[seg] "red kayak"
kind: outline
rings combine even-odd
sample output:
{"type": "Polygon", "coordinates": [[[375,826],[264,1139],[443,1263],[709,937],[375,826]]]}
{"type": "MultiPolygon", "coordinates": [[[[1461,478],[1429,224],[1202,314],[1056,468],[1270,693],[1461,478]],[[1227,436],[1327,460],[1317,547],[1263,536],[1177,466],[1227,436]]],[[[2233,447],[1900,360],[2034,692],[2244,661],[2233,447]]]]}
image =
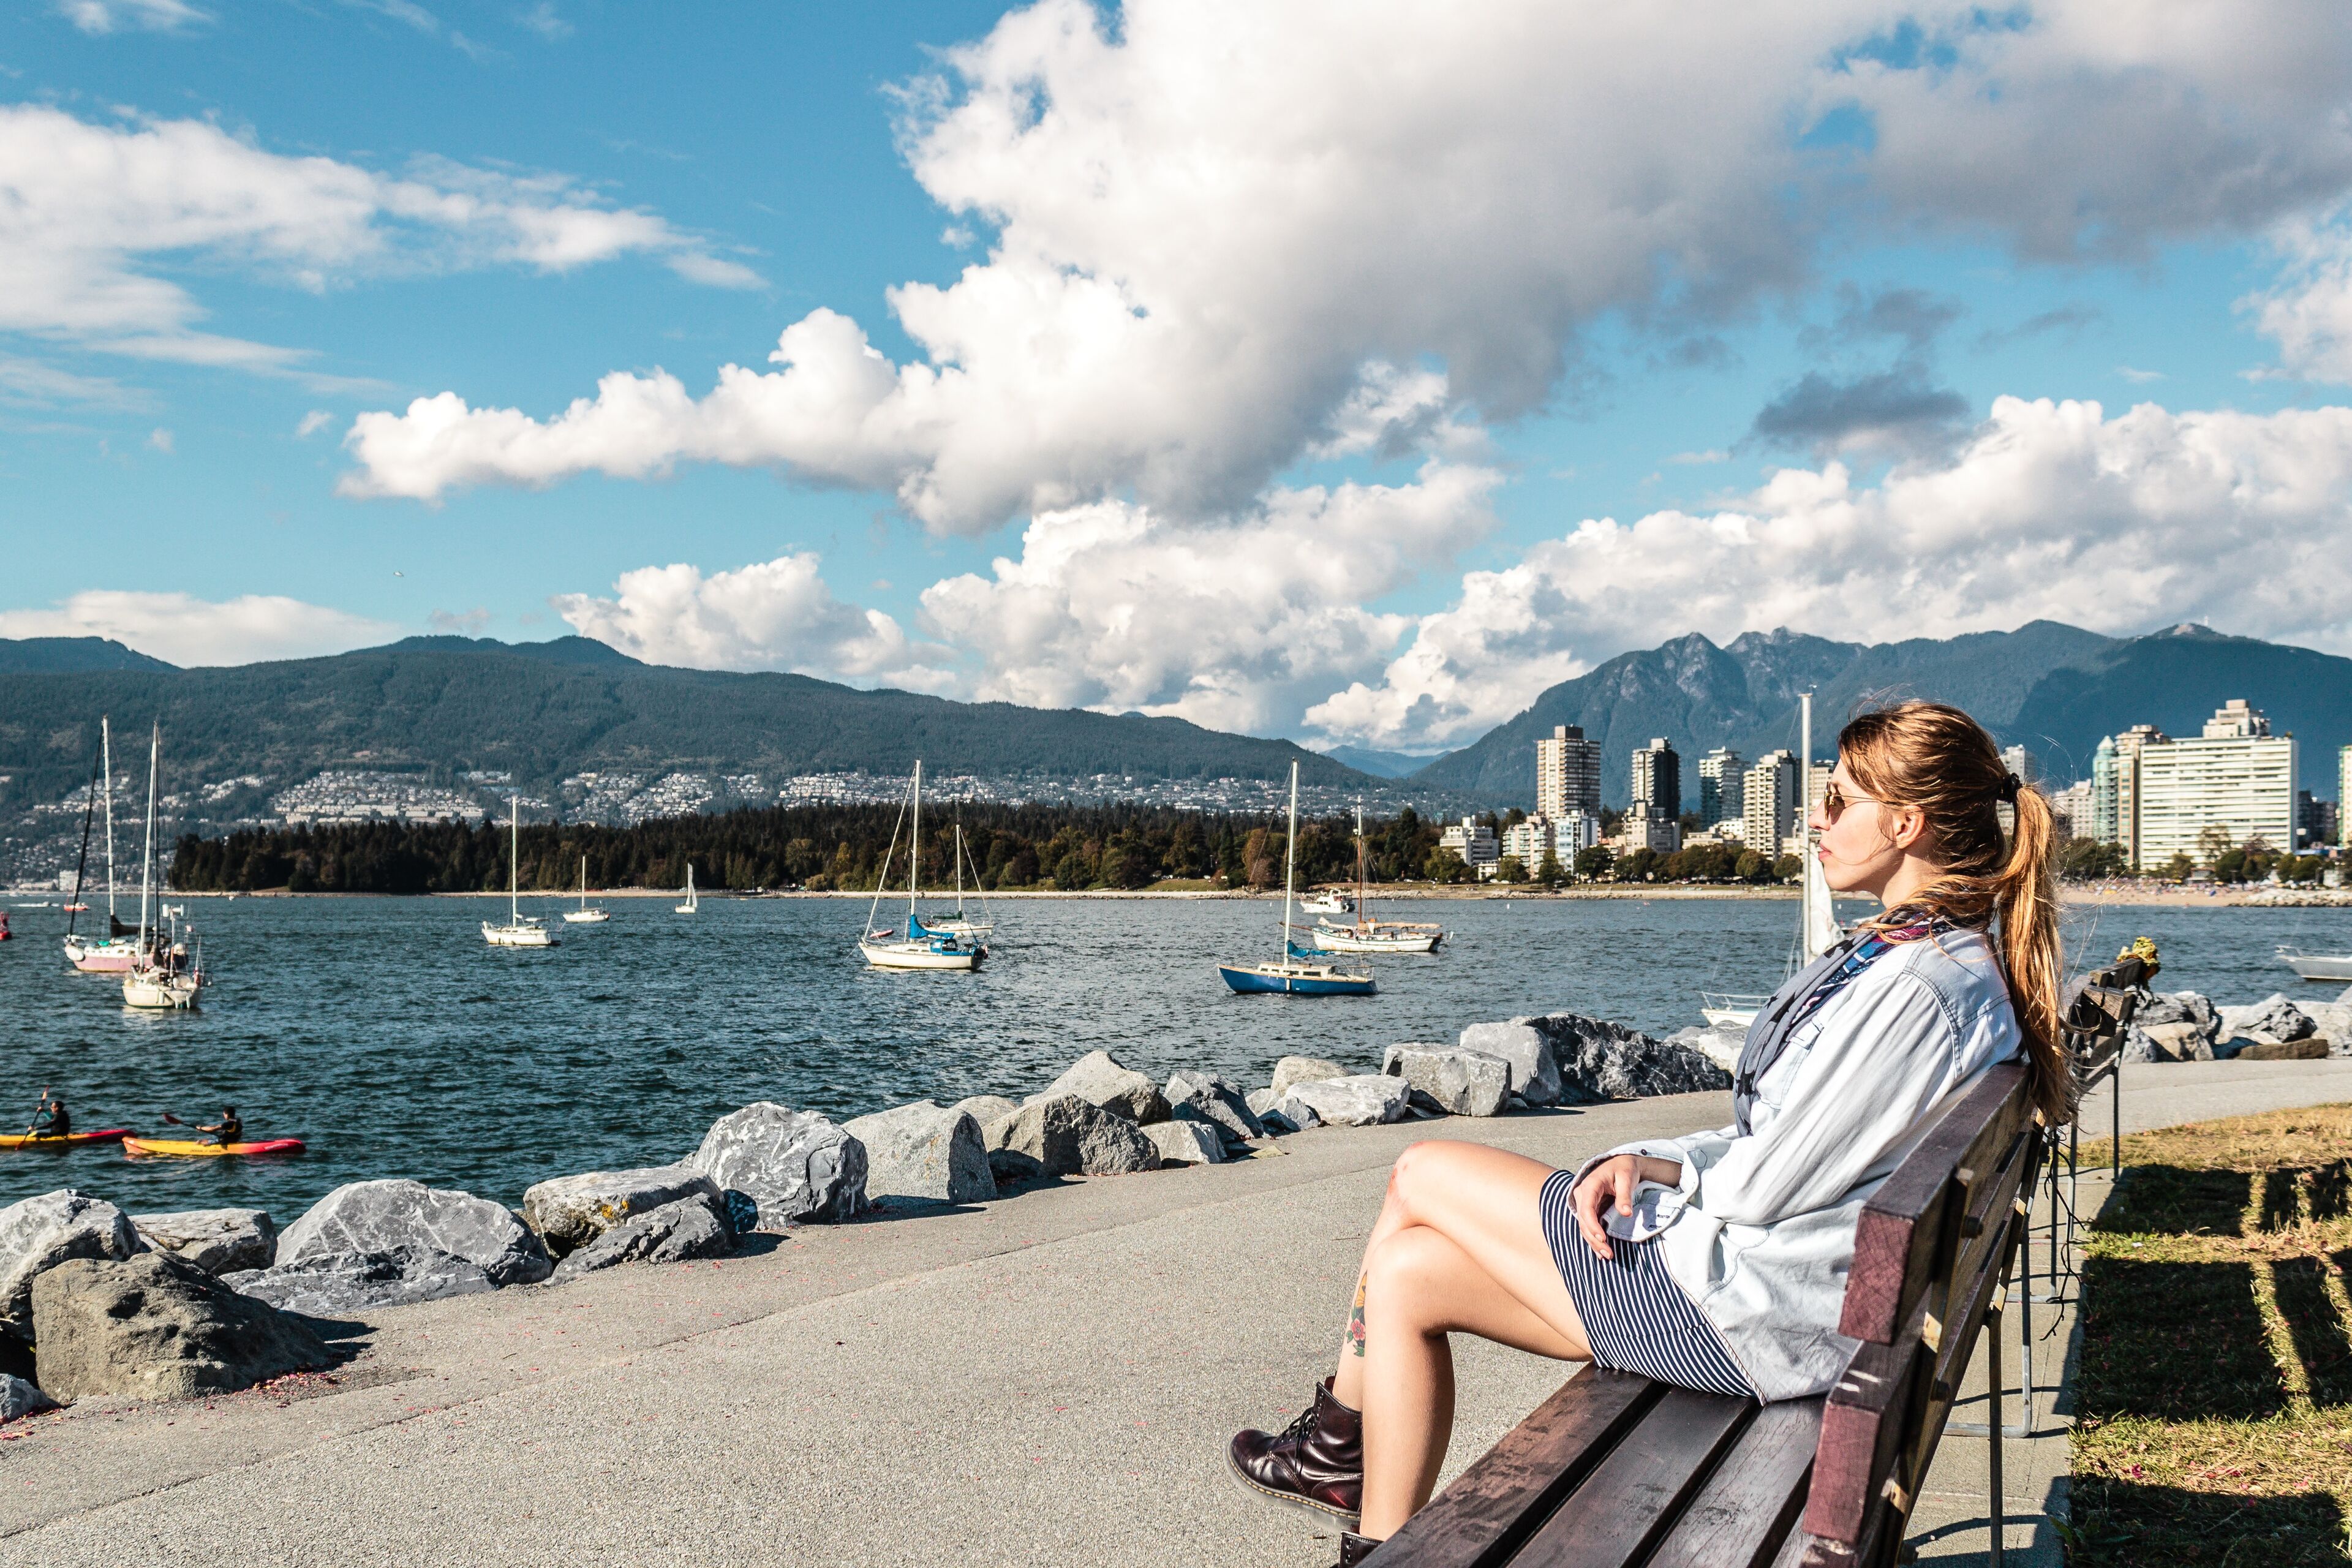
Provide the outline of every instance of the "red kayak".
{"type": "Polygon", "coordinates": [[[70,1133],[63,1136],[45,1135],[0,1135],[0,1149],[61,1150],[75,1146],[123,1141],[129,1136],[129,1129],[118,1129],[70,1133]]]}

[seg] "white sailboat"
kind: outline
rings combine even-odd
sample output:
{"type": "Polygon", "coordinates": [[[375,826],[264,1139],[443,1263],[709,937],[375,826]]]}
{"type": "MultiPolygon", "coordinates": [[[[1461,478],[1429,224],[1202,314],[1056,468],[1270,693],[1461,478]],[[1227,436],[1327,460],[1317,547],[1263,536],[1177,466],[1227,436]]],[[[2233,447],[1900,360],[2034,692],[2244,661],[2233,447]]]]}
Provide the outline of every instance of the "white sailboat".
{"type": "Polygon", "coordinates": [[[1377,921],[1370,914],[1368,847],[1363,828],[1361,800],[1358,801],[1356,832],[1359,863],[1359,889],[1352,901],[1338,896],[1351,906],[1356,918],[1350,925],[1339,925],[1328,920],[1320,920],[1309,935],[1316,948],[1323,952],[1356,953],[1433,953],[1444,933],[1435,923],[1377,921]]]}
{"type": "Polygon", "coordinates": [[[876,928],[874,921],[896,844],[895,830],[859,947],[869,966],[889,970],[974,971],[986,950],[965,933],[927,926],[918,912],[919,865],[920,788],[921,763],[917,761],[910,790],[914,827],[910,841],[908,906],[903,928],[876,928]]]}
{"type": "MultiPolygon", "coordinates": [[[[956,901],[953,915],[926,917],[924,923],[929,930],[962,936],[984,946],[986,939],[993,933],[995,924],[987,910],[984,892],[981,893],[982,916],[976,920],[970,918],[965,911],[963,873],[968,855],[958,821],[954,828],[954,846],[956,889],[956,901]]],[[[975,865],[973,880],[976,889],[979,879],[975,865]]]]}
{"type": "MultiPolygon", "coordinates": [[[[1811,795],[1811,692],[1801,693],[1801,749],[1799,770],[1799,816],[1800,857],[1802,863],[1798,945],[1802,956],[1788,964],[1790,974],[1817,959],[1845,937],[1833,911],[1832,896],[1813,849],[1813,833],[1810,825],[1811,795]]],[[[1702,1016],[1712,1028],[1748,1028],[1769,998],[1766,995],[1702,992],[1702,1016]]]]}
{"type": "Polygon", "coordinates": [[[586,876],[587,858],[583,855],[581,859],[580,907],[576,910],[564,912],[563,919],[566,922],[579,924],[605,922],[610,919],[610,910],[602,906],[590,906],[587,901],[586,876]]]}
{"type": "Polygon", "coordinates": [[[517,948],[544,948],[558,945],[557,939],[546,929],[540,917],[521,917],[519,910],[519,845],[520,803],[518,795],[510,796],[509,920],[502,925],[485,921],[481,924],[483,938],[491,946],[517,948]]]}
{"type": "Polygon", "coordinates": [[[698,910],[698,897],[695,883],[693,864],[689,861],[683,901],[674,907],[674,912],[682,915],[695,915],[698,910]]]}
{"type": "Polygon", "coordinates": [[[142,884],[141,915],[133,963],[125,974],[123,991],[125,1005],[147,1011],[192,1011],[204,981],[200,966],[192,952],[184,954],[177,940],[169,945],[150,940],[154,929],[154,855],[160,749],[160,723],[151,730],[151,762],[142,884]]]}
{"type": "Polygon", "coordinates": [[[1297,763],[1292,762],[1286,852],[1282,956],[1275,963],[1218,965],[1220,975],[1234,993],[1245,994],[1274,994],[1298,995],[1373,995],[1378,988],[1370,970],[1347,970],[1318,960],[1312,952],[1299,948],[1292,939],[1297,835],[1297,763]]]}
{"type": "MultiPolygon", "coordinates": [[[[64,943],[65,955],[75,969],[84,973],[124,973],[132,968],[138,951],[129,928],[122,925],[117,915],[117,875],[111,785],[110,718],[101,715],[101,799],[103,805],[107,872],[107,933],[100,938],[69,931],[64,943]]],[[[79,874],[74,902],[83,902],[79,874]]]]}

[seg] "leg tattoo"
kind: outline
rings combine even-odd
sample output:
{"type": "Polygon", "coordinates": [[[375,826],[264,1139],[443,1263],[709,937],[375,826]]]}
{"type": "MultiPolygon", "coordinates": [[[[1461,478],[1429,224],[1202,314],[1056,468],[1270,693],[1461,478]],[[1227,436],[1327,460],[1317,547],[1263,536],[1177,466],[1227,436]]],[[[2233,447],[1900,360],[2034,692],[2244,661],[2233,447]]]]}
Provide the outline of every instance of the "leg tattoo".
{"type": "Polygon", "coordinates": [[[1360,1358],[1366,1354],[1366,1300],[1369,1275],[1360,1275],[1344,1338],[1345,1344],[1353,1354],[1360,1358]]]}

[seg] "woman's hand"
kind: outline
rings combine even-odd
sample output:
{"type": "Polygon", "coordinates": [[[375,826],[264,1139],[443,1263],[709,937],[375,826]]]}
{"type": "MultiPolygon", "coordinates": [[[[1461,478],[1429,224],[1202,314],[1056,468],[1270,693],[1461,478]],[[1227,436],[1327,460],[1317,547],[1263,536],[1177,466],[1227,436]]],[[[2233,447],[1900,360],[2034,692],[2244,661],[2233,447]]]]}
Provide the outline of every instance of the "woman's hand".
{"type": "Polygon", "coordinates": [[[1623,1153],[1597,1163],[1574,1187],[1573,1206],[1582,1236],[1592,1251],[1603,1259],[1614,1257],[1602,1213],[1603,1205],[1612,1205],[1618,1215],[1631,1216],[1636,1186],[1645,1181],[1665,1185],[1678,1185],[1682,1168],[1677,1162],[1623,1153]]]}

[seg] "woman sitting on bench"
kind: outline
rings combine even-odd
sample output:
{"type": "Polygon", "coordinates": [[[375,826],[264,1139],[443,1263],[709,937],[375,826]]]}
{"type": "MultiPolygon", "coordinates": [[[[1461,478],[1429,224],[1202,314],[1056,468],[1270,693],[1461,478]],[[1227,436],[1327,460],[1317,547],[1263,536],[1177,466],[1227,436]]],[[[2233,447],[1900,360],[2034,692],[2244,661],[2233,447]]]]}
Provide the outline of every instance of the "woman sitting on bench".
{"type": "Polygon", "coordinates": [[[1992,1065],[2024,1055],[2040,1110],[2055,1123],[2072,1114],[2061,1054],[2052,807],[2006,770],[1992,738],[1958,708],[1909,701],[1860,716],[1844,728],[1822,803],[1811,813],[1824,879],[1835,892],[1878,899],[1884,911],[1781,986],[1751,1025],[1736,1075],[1732,1126],[1614,1149],[1573,1173],[1473,1142],[1423,1142],[1400,1155],[1366,1251],[1335,1374],[1286,1431],[1237,1434],[1228,1455],[1234,1473],[1257,1494],[1342,1521],[1340,1568],[1358,1562],[1428,1500],[1446,1449],[1454,1409],[1449,1332],[1465,1331],[1551,1358],[1595,1363],[1691,1389],[1769,1402],[1817,1394],[1833,1386],[1855,1345],[1836,1331],[1860,1209],[1953,1100],[1992,1065]]]}

